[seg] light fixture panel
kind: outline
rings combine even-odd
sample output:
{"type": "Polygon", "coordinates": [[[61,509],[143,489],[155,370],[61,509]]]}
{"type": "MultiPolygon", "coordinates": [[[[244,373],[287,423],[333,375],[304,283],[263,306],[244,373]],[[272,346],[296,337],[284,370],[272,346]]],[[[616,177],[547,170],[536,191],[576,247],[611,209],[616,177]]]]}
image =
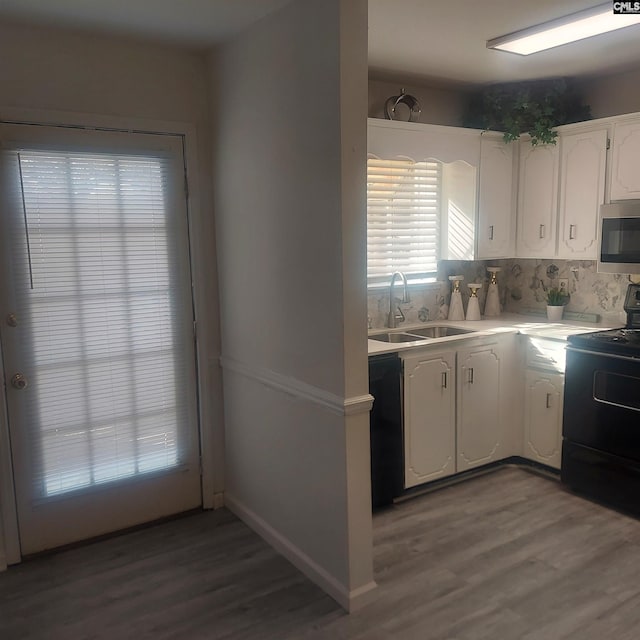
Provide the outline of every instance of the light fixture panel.
{"type": "Polygon", "coordinates": [[[583,11],[487,41],[487,48],[497,49],[525,56],[534,53],[640,23],[640,14],[614,14],[611,3],[583,11]]]}

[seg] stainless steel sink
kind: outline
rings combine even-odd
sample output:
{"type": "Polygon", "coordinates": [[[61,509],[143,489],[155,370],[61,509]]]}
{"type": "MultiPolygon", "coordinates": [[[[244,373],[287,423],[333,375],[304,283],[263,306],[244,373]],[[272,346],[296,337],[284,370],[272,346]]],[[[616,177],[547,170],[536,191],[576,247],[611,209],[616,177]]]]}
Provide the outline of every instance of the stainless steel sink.
{"type": "Polygon", "coordinates": [[[420,328],[407,330],[407,333],[411,335],[427,338],[436,338],[456,335],[472,333],[476,330],[472,329],[462,328],[446,326],[429,326],[420,328]]]}
{"type": "Polygon", "coordinates": [[[394,343],[416,342],[421,340],[424,341],[428,338],[421,336],[398,332],[389,332],[380,334],[368,335],[369,339],[383,342],[394,343]]]}

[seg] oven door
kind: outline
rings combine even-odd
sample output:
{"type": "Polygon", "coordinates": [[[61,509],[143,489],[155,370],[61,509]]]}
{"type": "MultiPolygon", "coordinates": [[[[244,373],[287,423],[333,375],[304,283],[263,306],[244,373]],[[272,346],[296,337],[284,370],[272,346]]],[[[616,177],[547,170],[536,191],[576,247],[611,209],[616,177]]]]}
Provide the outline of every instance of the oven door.
{"type": "Polygon", "coordinates": [[[640,517],[640,359],[600,353],[568,347],[566,360],[561,481],[584,496],[640,517]]]}
{"type": "Polygon", "coordinates": [[[640,359],[599,353],[568,347],[567,354],[564,393],[563,434],[564,439],[601,451],[640,462],[640,359]]]}

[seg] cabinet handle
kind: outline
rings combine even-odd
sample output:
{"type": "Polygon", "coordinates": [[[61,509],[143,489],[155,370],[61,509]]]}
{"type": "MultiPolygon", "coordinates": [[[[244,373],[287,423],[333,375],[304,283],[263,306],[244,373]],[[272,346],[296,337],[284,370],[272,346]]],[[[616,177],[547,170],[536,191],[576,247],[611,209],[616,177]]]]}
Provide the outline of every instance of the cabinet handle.
{"type": "Polygon", "coordinates": [[[576,235],[575,234],[576,225],[574,224],[570,224],[569,229],[569,239],[571,240],[575,239],[576,235]]]}
{"type": "Polygon", "coordinates": [[[493,240],[494,238],[494,225],[490,225],[489,228],[489,240],[493,240]]]}
{"type": "Polygon", "coordinates": [[[442,375],[442,388],[445,389],[447,388],[447,372],[443,372],[442,375]]]}
{"type": "Polygon", "coordinates": [[[474,370],[473,368],[469,368],[469,372],[468,379],[469,384],[473,384],[474,382],[474,370]]]}
{"type": "Polygon", "coordinates": [[[546,396],[546,408],[551,408],[551,401],[552,397],[550,393],[547,393],[546,396]]]}
{"type": "Polygon", "coordinates": [[[541,239],[545,237],[545,226],[544,224],[540,224],[539,227],[539,238],[541,238],[541,239]]]}

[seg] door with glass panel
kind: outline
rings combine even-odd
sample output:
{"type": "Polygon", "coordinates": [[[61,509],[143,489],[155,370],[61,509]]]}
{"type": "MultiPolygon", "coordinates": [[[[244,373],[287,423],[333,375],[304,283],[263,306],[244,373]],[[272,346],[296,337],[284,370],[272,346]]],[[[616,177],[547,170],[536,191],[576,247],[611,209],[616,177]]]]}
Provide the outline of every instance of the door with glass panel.
{"type": "Polygon", "coordinates": [[[180,136],[103,132],[23,125],[1,125],[2,169],[0,180],[0,335],[21,551],[23,555],[81,540],[198,507],[201,501],[192,302],[182,144],[180,136]]]}

